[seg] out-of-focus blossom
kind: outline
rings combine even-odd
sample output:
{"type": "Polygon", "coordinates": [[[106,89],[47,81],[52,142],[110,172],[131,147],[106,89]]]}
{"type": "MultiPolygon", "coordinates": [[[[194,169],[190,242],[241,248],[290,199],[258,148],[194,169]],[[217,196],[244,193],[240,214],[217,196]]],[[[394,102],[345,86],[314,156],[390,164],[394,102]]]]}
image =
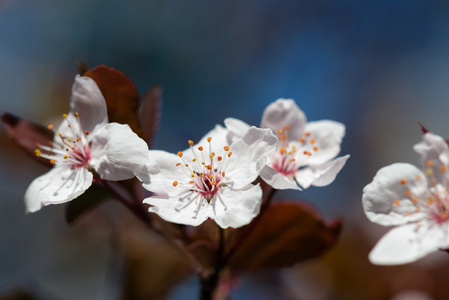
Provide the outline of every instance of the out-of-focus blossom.
{"type": "MultiPolygon", "coordinates": [[[[341,141],[345,134],[345,126],[338,122],[326,120],[311,122],[306,122],[306,116],[292,99],[278,99],[267,107],[264,112],[261,123],[261,127],[270,129],[279,137],[276,151],[271,154],[267,162],[267,166],[261,172],[262,179],[276,189],[300,189],[297,184],[304,188],[312,186],[325,186],[333,182],[336,176],[346,163],[350,155],[334,158],[339,154],[341,141]]],[[[231,133],[231,138],[240,136],[248,130],[249,125],[236,119],[229,118],[224,121],[231,133]]]]}
{"type": "MultiPolygon", "coordinates": [[[[34,212],[46,205],[62,203],[72,200],[80,195],[90,187],[94,178],[94,173],[98,174],[101,179],[114,181],[132,178],[136,175],[148,181],[148,172],[145,167],[148,159],[148,145],[134,133],[127,124],[108,123],[106,103],[95,81],[88,77],[76,76],[72,89],[71,110],[68,114],[63,114],[64,120],[57,130],[51,148],[39,144],[36,155],[49,159],[54,166],[49,172],[35,179],[27,189],[25,196],[26,212],[34,212]]],[[[47,126],[52,129],[52,125],[47,126]]]]}
{"type": "Polygon", "coordinates": [[[259,212],[262,199],[262,191],[259,185],[252,184],[264,166],[268,157],[275,148],[276,144],[276,138],[270,130],[252,127],[248,129],[244,136],[236,139],[228,146],[227,140],[228,130],[218,125],[196,145],[189,140],[190,148],[176,155],[163,151],[149,150],[150,159],[155,165],[156,173],[152,175],[150,184],[144,184],[144,188],[163,196],[152,196],[143,201],[154,206],[148,209],[168,221],[183,224],[197,226],[210,217],[222,228],[232,227],[236,228],[248,224],[259,212]]]}
{"type": "Polygon", "coordinates": [[[372,263],[385,265],[409,263],[423,257],[431,252],[449,248],[449,147],[442,137],[427,132],[423,137],[423,141],[414,146],[415,151],[421,155],[421,170],[412,165],[405,163],[396,163],[380,169],[371,183],[364,188],[362,201],[366,215],[373,222],[386,226],[398,226],[391,230],[381,239],[370,253],[369,258],[372,263]]]}

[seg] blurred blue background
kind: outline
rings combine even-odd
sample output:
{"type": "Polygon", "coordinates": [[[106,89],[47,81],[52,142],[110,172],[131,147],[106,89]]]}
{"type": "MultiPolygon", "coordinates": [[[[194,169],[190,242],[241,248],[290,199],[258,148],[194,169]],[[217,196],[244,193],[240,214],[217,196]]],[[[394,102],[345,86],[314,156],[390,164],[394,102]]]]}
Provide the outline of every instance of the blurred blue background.
{"type": "MultiPolygon", "coordinates": [[[[104,64],[122,71],[135,83],[141,95],[155,82],[164,87],[162,117],[153,147],[173,152],[184,149],[188,139],[197,140],[216,124],[231,116],[258,126],[265,106],[278,98],[294,98],[310,120],[330,119],[345,123],[347,131],[342,147],[342,154],[351,154],[351,158],[334,183],[324,188],[312,188],[300,193],[279,193],[281,197],[303,199],[314,204],[321,213],[329,219],[341,217],[345,225],[341,242],[326,258],[261,278],[245,278],[231,299],[291,299],[361,299],[362,289],[341,279],[353,280],[359,270],[370,268],[373,277],[360,275],[358,285],[375,282],[371,288],[389,291],[377,297],[384,300],[418,288],[414,299],[437,299],[442,286],[440,270],[448,259],[442,252],[418,263],[399,268],[372,267],[367,261],[366,254],[386,229],[366,221],[360,201],[363,187],[370,182],[378,168],[399,161],[417,164],[418,157],[411,147],[420,140],[419,121],[432,131],[445,137],[449,137],[449,1],[396,0],[250,1],[152,1],[84,0],[67,2],[51,0],[29,1],[2,0],[0,6],[0,111],[13,113],[44,124],[57,120],[62,113],[68,111],[69,99],[77,62],[82,61],[91,67],[104,64]],[[408,269],[422,277],[403,282],[399,280],[408,269]],[[385,280],[376,276],[382,272],[392,274],[385,280]],[[416,285],[424,277],[426,285],[416,285]]],[[[0,294],[24,288],[45,299],[118,299],[120,278],[113,278],[111,268],[120,270],[120,263],[111,264],[110,236],[97,225],[92,229],[87,222],[70,228],[64,221],[64,206],[48,207],[33,215],[24,216],[23,194],[30,181],[47,170],[16,150],[2,130],[0,154],[0,294]]],[[[196,298],[196,280],[190,278],[171,294],[170,299],[196,298]]]]}

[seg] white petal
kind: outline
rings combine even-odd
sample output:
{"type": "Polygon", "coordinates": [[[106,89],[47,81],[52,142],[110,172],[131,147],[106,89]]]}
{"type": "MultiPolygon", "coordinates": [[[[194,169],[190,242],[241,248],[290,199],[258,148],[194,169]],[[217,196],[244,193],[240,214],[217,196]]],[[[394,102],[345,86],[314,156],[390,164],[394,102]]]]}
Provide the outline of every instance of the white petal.
{"type": "Polygon", "coordinates": [[[229,131],[228,137],[228,141],[229,143],[233,142],[236,138],[240,138],[244,136],[247,132],[251,126],[238,119],[232,118],[227,118],[223,121],[226,127],[229,131]]]}
{"type": "Polygon", "coordinates": [[[445,140],[441,137],[432,133],[426,133],[423,137],[423,141],[415,145],[414,148],[415,151],[420,154],[421,158],[421,169],[429,169],[428,161],[432,163],[431,167],[433,170],[433,175],[436,181],[444,184],[442,174],[445,174],[444,178],[447,180],[449,179],[449,174],[446,172],[442,173],[441,168],[443,166],[449,170],[449,148],[445,140]]]}
{"type": "Polygon", "coordinates": [[[260,174],[260,177],[268,184],[275,189],[288,189],[301,190],[297,184],[293,179],[294,178],[284,176],[274,169],[268,166],[265,166],[262,170],[260,174]]]}
{"type": "Polygon", "coordinates": [[[78,112],[81,125],[84,131],[92,132],[97,124],[106,124],[108,120],[106,104],[103,96],[100,90],[94,80],[88,77],[84,77],[77,75],[72,89],[71,106],[71,112],[73,113],[78,112]]]}
{"type": "Polygon", "coordinates": [[[373,264],[386,265],[393,265],[409,263],[417,260],[432,252],[442,249],[447,249],[449,245],[448,236],[448,224],[444,223],[440,225],[430,225],[426,222],[421,222],[420,224],[414,223],[400,226],[389,231],[376,245],[369,255],[369,259],[373,264]]]}
{"type": "Polygon", "coordinates": [[[324,186],[328,185],[333,182],[338,174],[345,164],[350,155],[346,155],[319,165],[310,165],[303,169],[298,170],[295,175],[295,179],[301,187],[306,188],[310,187],[310,185],[319,186],[324,186]]]}
{"type": "Polygon", "coordinates": [[[197,226],[204,222],[208,217],[212,215],[212,208],[205,199],[192,192],[188,192],[184,194],[176,197],[152,197],[146,198],[143,202],[155,206],[149,207],[149,212],[153,212],[157,214],[162,218],[167,221],[175,223],[188,225],[197,226]]]}
{"type": "Polygon", "coordinates": [[[249,224],[255,216],[256,217],[259,213],[262,200],[262,190],[259,185],[249,185],[242,190],[234,191],[236,190],[225,189],[220,193],[221,201],[215,197],[210,205],[213,207],[213,215],[209,216],[222,228],[229,228],[227,227],[237,228],[249,224]]]}
{"type": "Polygon", "coordinates": [[[178,195],[180,192],[180,186],[173,186],[173,181],[183,182],[187,182],[191,179],[182,171],[183,165],[175,166],[182,161],[177,155],[164,151],[156,150],[149,150],[148,153],[150,163],[154,171],[151,175],[151,182],[148,184],[143,184],[144,188],[152,192],[160,194],[178,195]]]}
{"type": "Polygon", "coordinates": [[[428,188],[426,179],[423,173],[413,165],[402,163],[395,163],[379,170],[371,183],[366,186],[363,191],[362,203],[365,213],[370,221],[386,226],[393,225],[399,225],[424,218],[426,214],[417,210],[417,208],[411,199],[416,197],[420,203],[427,201],[428,192],[428,188]],[[408,191],[410,191],[410,195],[407,195],[408,191]]]}
{"type": "Polygon", "coordinates": [[[89,163],[101,177],[102,179],[114,181],[128,179],[135,176],[144,177],[143,172],[148,161],[148,147],[145,141],[140,138],[126,125],[115,123],[110,123],[97,129],[88,136],[91,143],[91,159],[89,163]]]}
{"type": "Polygon", "coordinates": [[[77,168],[73,169],[66,167],[55,167],[47,173],[35,179],[28,188],[25,194],[25,198],[26,212],[29,213],[37,211],[45,205],[63,203],[74,199],[80,195],[91,186],[93,177],[92,173],[83,168],[77,168]]]}
{"type": "MultiPolygon", "coordinates": [[[[199,156],[198,147],[202,146],[204,149],[204,153],[206,157],[209,153],[209,144],[213,147],[210,149],[218,155],[222,155],[224,145],[225,146],[229,146],[228,138],[228,130],[221,125],[217,125],[205,135],[202,138],[199,142],[192,146],[195,151],[199,156]],[[211,136],[211,144],[206,140],[211,136]]],[[[185,161],[190,161],[194,156],[190,147],[183,151],[185,161]]]]}
{"type": "Polygon", "coordinates": [[[305,131],[310,134],[308,141],[304,146],[313,154],[307,160],[307,164],[321,164],[335,158],[339,154],[341,141],[345,134],[345,126],[338,122],[327,120],[321,120],[323,121],[310,122],[306,124],[305,131]],[[309,142],[313,140],[313,145],[309,142]]]}
{"type": "Polygon", "coordinates": [[[288,141],[293,140],[297,140],[303,136],[305,128],[306,121],[306,117],[302,110],[300,109],[292,99],[279,99],[267,106],[263,114],[261,125],[262,128],[268,128],[272,130],[276,133],[278,128],[283,128],[287,125],[290,126],[290,130],[288,132],[288,141]]]}
{"type": "Polygon", "coordinates": [[[234,184],[233,189],[240,189],[252,182],[258,177],[262,169],[266,164],[268,156],[275,150],[277,139],[269,129],[261,129],[253,126],[248,131],[242,139],[237,139],[230,147],[233,153],[226,171],[226,177],[230,179],[234,184]]]}

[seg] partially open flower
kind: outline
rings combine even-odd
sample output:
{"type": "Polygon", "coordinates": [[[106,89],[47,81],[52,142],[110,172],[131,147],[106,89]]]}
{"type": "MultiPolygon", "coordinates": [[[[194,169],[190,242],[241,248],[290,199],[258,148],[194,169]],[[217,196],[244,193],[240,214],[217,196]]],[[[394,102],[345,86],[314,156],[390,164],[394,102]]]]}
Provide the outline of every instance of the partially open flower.
{"type": "Polygon", "coordinates": [[[150,150],[149,155],[159,172],[152,175],[150,184],[144,184],[145,189],[164,196],[155,196],[145,199],[144,202],[153,205],[148,211],[156,213],[166,221],[195,226],[210,218],[223,228],[232,227],[238,227],[248,224],[259,212],[262,194],[260,186],[251,184],[258,176],[265,163],[267,158],[274,149],[276,142],[276,137],[268,130],[259,129],[254,127],[250,128],[242,138],[236,139],[231,145],[227,144],[227,129],[218,125],[210,132],[196,145],[191,141],[189,141],[190,148],[176,155],[162,151],[150,150]]]}
{"type": "MultiPolygon", "coordinates": [[[[270,128],[278,137],[277,150],[271,154],[267,162],[267,166],[261,172],[262,179],[276,189],[299,189],[298,184],[303,188],[307,188],[311,186],[325,186],[333,182],[336,176],[345,164],[350,155],[348,155],[334,159],[340,151],[341,141],[345,134],[345,128],[343,124],[334,121],[326,120],[307,123],[305,116],[292,99],[278,99],[267,107],[264,112],[260,128],[270,128]]],[[[224,121],[231,133],[231,139],[242,135],[250,126],[239,120],[229,118],[224,121]]]]}
{"type": "Polygon", "coordinates": [[[386,226],[398,226],[390,231],[382,238],[371,252],[369,258],[372,263],[386,265],[409,263],[437,250],[449,248],[449,189],[449,148],[443,138],[431,133],[426,133],[423,137],[423,141],[413,147],[421,156],[421,170],[412,165],[405,163],[396,163],[380,169],[371,183],[364,188],[362,202],[367,217],[373,222],[386,226]]]}
{"type": "MultiPolygon", "coordinates": [[[[57,130],[51,148],[37,144],[36,155],[49,159],[54,166],[49,172],[35,179],[27,189],[25,196],[26,212],[34,212],[46,205],[67,202],[77,197],[90,187],[94,178],[93,172],[97,173],[101,179],[114,181],[128,179],[137,175],[147,179],[148,173],[146,169],[148,147],[146,143],[141,139],[126,125],[115,123],[108,123],[106,103],[95,81],[88,77],[76,76],[72,90],[71,111],[63,116],[64,120],[57,130]]],[[[49,125],[48,129],[53,129],[53,125],[49,125]]]]}

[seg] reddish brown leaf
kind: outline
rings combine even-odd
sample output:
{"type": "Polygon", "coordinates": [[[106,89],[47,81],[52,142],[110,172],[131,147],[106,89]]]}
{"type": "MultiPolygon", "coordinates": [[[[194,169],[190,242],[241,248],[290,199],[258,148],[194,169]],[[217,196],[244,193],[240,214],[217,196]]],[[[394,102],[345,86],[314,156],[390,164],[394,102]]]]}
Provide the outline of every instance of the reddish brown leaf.
{"type": "Polygon", "coordinates": [[[155,85],[151,86],[143,98],[140,111],[140,120],[145,138],[150,148],[151,146],[151,141],[156,131],[160,118],[160,110],[162,94],[162,87],[156,83],[155,85]]]}
{"type": "Polygon", "coordinates": [[[430,131],[426,129],[428,128],[426,128],[419,122],[418,121],[418,126],[419,126],[421,131],[423,135],[428,132],[430,131]]]}
{"type": "Polygon", "coordinates": [[[86,72],[84,75],[93,79],[97,84],[105,99],[107,106],[108,117],[110,122],[115,122],[129,125],[133,131],[141,137],[143,136],[137,115],[139,106],[139,97],[137,89],[130,79],[120,71],[102,65],[86,72]]]}
{"type": "Polygon", "coordinates": [[[5,112],[1,118],[6,127],[7,132],[17,145],[23,149],[28,153],[35,159],[40,162],[48,166],[52,166],[48,160],[35,155],[35,151],[37,148],[37,144],[39,144],[51,147],[49,142],[52,141],[54,133],[50,130],[43,126],[30,121],[25,120],[11,114],[5,112]]]}
{"type": "Polygon", "coordinates": [[[230,260],[230,264],[233,271],[241,272],[260,267],[286,267],[320,255],[335,244],[341,230],[341,221],[335,221],[331,223],[327,223],[310,207],[300,203],[278,203],[272,204],[267,209],[259,222],[251,233],[236,251],[230,260]]]}

